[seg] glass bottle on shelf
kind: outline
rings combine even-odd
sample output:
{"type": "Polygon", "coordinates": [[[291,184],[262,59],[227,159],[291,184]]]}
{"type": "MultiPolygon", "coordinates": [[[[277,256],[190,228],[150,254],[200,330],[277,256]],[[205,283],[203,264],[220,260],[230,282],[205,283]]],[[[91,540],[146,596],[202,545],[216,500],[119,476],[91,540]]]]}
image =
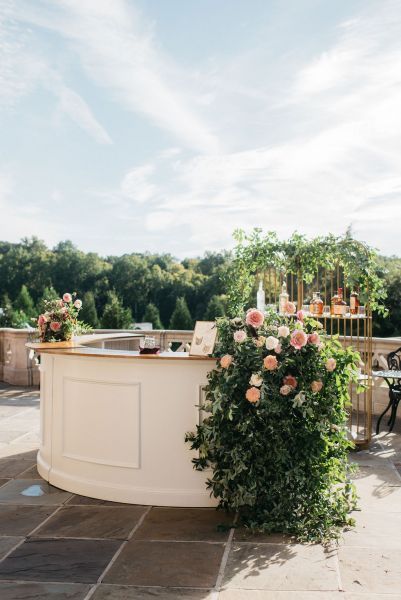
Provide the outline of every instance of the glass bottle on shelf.
{"type": "Polygon", "coordinates": [[[322,316],[323,314],[323,308],[324,304],[323,301],[320,296],[320,292],[313,292],[313,295],[312,300],[310,303],[309,310],[311,315],[316,316],[322,316]]]}
{"type": "Polygon", "coordinates": [[[334,295],[331,300],[331,316],[345,316],[347,311],[347,307],[346,303],[343,299],[343,292],[342,288],[338,288],[337,294],[334,295]]]}
{"type": "Polygon", "coordinates": [[[286,312],[286,311],[285,307],[289,300],[289,295],[287,292],[287,286],[285,280],[282,285],[281,292],[279,296],[279,314],[283,316],[286,312]]]}
{"type": "Polygon", "coordinates": [[[355,289],[350,295],[350,312],[353,316],[354,315],[359,313],[359,308],[360,304],[359,295],[358,293],[355,289]]]}
{"type": "Polygon", "coordinates": [[[263,312],[265,312],[265,292],[263,288],[263,282],[261,279],[259,283],[259,288],[257,292],[257,309],[263,312]]]}

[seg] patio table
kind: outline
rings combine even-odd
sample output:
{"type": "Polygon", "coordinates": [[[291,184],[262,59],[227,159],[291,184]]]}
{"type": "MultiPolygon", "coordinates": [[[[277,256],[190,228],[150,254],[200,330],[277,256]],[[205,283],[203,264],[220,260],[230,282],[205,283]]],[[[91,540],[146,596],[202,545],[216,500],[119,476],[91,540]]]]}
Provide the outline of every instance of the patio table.
{"type": "Polygon", "coordinates": [[[375,371],[372,376],[383,378],[387,383],[389,390],[389,402],[387,406],[380,416],[377,423],[376,430],[376,434],[379,434],[380,424],[382,419],[391,407],[390,419],[388,420],[389,432],[391,432],[395,423],[397,410],[401,397],[401,370],[394,370],[390,369],[388,370],[375,371]]]}

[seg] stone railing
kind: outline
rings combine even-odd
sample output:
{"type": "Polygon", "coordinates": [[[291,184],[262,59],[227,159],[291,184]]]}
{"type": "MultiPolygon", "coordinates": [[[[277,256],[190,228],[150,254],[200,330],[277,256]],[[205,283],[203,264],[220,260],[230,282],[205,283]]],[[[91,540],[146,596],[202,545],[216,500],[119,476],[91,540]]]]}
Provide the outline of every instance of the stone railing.
{"type": "MultiPolygon", "coordinates": [[[[32,332],[28,330],[12,329],[0,329],[0,381],[16,385],[39,385],[38,359],[27,351],[25,344],[32,339],[32,332]]],[[[141,335],[150,335],[156,337],[156,344],[160,346],[163,351],[187,351],[193,335],[193,331],[155,330],[137,331],[141,335]]],[[[401,346],[401,338],[372,338],[372,357],[373,371],[386,367],[386,355],[401,346]]],[[[373,409],[375,413],[381,412],[388,402],[388,393],[386,384],[381,378],[373,377],[373,409]]],[[[100,341],[99,346],[106,348],[125,350],[139,350],[139,337],[137,338],[100,341]]],[[[133,333],[133,330],[96,330],[95,333],[133,333]]]]}
{"type": "Polygon", "coordinates": [[[33,330],[22,329],[2,328],[0,331],[0,380],[14,385],[31,386],[39,385],[39,373],[37,357],[31,355],[25,346],[27,342],[32,340],[33,330]]]}

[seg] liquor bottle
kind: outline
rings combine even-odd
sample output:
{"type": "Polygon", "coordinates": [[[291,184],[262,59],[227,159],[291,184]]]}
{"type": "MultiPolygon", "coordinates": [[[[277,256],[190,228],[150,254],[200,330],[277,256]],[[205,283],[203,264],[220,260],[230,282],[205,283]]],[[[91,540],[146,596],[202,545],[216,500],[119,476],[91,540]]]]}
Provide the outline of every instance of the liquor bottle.
{"type": "Polygon", "coordinates": [[[263,288],[263,282],[261,279],[259,283],[259,288],[257,292],[257,309],[263,312],[264,314],[265,310],[265,292],[263,288]]]}
{"type": "Polygon", "coordinates": [[[279,314],[281,315],[285,315],[286,313],[286,304],[288,303],[289,299],[289,295],[287,292],[287,288],[285,280],[282,285],[281,294],[280,292],[279,299],[279,314]]]}
{"type": "Polygon", "coordinates": [[[313,295],[312,300],[310,303],[310,311],[311,315],[316,316],[322,316],[323,314],[323,301],[320,296],[320,292],[313,292],[313,295]]]}
{"type": "Polygon", "coordinates": [[[337,294],[332,297],[331,302],[331,315],[338,316],[344,316],[346,313],[347,307],[346,303],[343,299],[343,292],[342,288],[338,288],[338,290],[337,294]]]}
{"type": "Polygon", "coordinates": [[[359,300],[359,295],[357,291],[352,291],[352,292],[350,296],[350,313],[353,314],[358,314],[359,312],[360,301],[359,300]]]}

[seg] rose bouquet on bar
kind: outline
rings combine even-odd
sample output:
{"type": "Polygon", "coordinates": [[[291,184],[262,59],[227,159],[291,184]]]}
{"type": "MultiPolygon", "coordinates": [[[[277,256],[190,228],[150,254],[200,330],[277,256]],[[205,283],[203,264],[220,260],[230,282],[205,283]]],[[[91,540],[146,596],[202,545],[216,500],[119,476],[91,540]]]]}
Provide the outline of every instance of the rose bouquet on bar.
{"type": "Polygon", "coordinates": [[[74,335],[78,335],[89,332],[91,328],[77,319],[82,306],[82,301],[76,297],[76,293],[65,293],[62,298],[45,301],[45,310],[38,318],[37,323],[41,342],[59,342],[71,340],[74,335]]]}
{"type": "Polygon", "coordinates": [[[209,373],[205,400],[200,408],[206,416],[195,432],[187,434],[186,439],[197,453],[192,461],[196,470],[213,469],[207,484],[213,496],[219,499],[221,507],[238,513],[242,524],[258,531],[287,533],[305,541],[323,541],[337,536],[341,528],[352,523],[348,513],[355,507],[355,492],[349,476],[348,451],[353,447],[348,428],[349,385],[357,380],[360,356],[350,348],[343,348],[338,340],[326,336],[319,322],[299,312],[285,316],[252,309],[240,317],[218,319],[218,341],[215,351],[218,366],[209,373]]]}

